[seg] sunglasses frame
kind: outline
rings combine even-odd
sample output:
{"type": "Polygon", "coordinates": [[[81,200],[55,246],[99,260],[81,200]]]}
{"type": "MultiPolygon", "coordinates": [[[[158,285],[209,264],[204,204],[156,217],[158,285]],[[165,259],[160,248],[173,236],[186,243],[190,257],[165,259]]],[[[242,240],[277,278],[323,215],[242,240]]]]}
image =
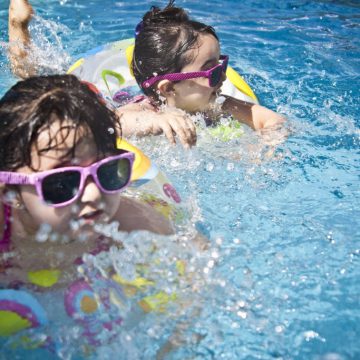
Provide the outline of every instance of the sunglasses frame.
{"type": "Polygon", "coordinates": [[[0,171],[0,183],[15,185],[31,185],[35,186],[37,193],[41,200],[49,206],[57,208],[66,206],[76,201],[83,193],[85,186],[86,179],[91,175],[96,185],[103,193],[110,194],[116,193],[125,189],[129,184],[131,180],[132,170],[135,157],[135,154],[129,152],[107,157],[91,164],[91,165],[84,167],[77,166],[63,167],[31,174],[27,174],[12,172],[0,171]],[[42,182],[47,176],[68,171],[79,172],[80,174],[80,183],[76,194],[71,199],[61,203],[55,204],[51,204],[44,199],[42,188],[42,182]],[[97,170],[103,165],[112,161],[121,159],[128,159],[130,163],[130,169],[127,181],[120,189],[114,190],[107,190],[103,188],[99,181],[97,174],[97,170]]]}
{"type": "Polygon", "coordinates": [[[177,73],[173,73],[155,76],[150,78],[146,80],[141,84],[142,88],[149,88],[155,83],[161,80],[179,81],[196,78],[203,77],[208,78],[209,82],[209,87],[214,87],[220,82],[221,76],[219,80],[216,84],[211,84],[211,76],[214,71],[220,67],[225,74],[228,65],[229,55],[220,55],[219,63],[221,61],[223,62],[206,71],[193,72],[177,73]]]}

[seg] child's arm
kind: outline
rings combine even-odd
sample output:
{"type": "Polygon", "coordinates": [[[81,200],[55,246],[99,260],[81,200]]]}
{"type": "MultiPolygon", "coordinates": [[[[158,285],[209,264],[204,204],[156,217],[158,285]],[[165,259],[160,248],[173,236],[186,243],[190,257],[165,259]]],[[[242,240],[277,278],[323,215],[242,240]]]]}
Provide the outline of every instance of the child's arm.
{"type": "Polygon", "coordinates": [[[273,127],[279,125],[285,121],[285,118],[273,111],[265,107],[255,104],[247,102],[228,96],[223,95],[226,99],[222,106],[222,108],[225,112],[229,113],[237,120],[247,125],[255,130],[259,130],[273,127]]]}
{"type": "Polygon", "coordinates": [[[28,51],[31,40],[28,28],[28,25],[33,15],[33,9],[27,0],[10,0],[8,29],[9,33],[9,56],[12,70],[14,74],[22,78],[26,78],[36,74],[35,69],[28,57],[28,51]]]}
{"type": "Polygon", "coordinates": [[[176,142],[176,136],[185,148],[190,148],[196,144],[196,129],[191,119],[183,112],[177,109],[168,109],[165,111],[157,112],[151,107],[147,107],[141,104],[128,104],[116,110],[117,113],[120,117],[122,132],[122,136],[127,137],[135,135],[141,137],[149,135],[157,135],[164,133],[170,143],[175,144],[176,142]]]}
{"type": "Polygon", "coordinates": [[[169,220],[164,217],[164,216],[147,204],[134,199],[129,198],[125,196],[122,196],[119,208],[112,220],[118,221],[120,225],[120,230],[129,232],[139,230],[145,230],[156,233],[166,235],[174,234],[173,227],[169,220]]]}

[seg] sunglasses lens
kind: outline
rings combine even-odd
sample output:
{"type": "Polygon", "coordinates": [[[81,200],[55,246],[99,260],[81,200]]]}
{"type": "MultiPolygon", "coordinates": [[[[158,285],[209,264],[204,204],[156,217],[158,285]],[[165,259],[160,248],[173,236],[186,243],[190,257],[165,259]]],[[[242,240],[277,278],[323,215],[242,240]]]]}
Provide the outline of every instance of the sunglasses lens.
{"type": "Polygon", "coordinates": [[[221,80],[223,71],[221,66],[217,66],[212,72],[211,74],[210,81],[210,85],[211,87],[215,87],[220,81],[221,80]]]}
{"type": "Polygon", "coordinates": [[[48,204],[60,204],[68,201],[75,197],[79,189],[81,176],[78,171],[63,171],[65,172],[56,173],[48,176],[43,179],[42,184],[42,191],[44,199],[48,204]]]}
{"type": "Polygon", "coordinates": [[[106,163],[102,165],[98,168],[97,173],[98,180],[100,184],[105,191],[114,191],[122,189],[128,182],[130,177],[131,171],[131,164],[129,160],[125,158],[121,159],[113,160],[106,163]]]}

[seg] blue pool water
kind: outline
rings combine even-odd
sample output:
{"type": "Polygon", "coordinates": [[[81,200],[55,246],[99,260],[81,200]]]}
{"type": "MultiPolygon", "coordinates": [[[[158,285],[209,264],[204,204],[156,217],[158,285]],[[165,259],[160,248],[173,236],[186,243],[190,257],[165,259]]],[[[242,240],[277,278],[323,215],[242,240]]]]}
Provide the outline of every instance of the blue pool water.
{"type": "MultiPolygon", "coordinates": [[[[256,93],[261,103],[288,116],[288,137],[275,147],[253,132],[247,131],[244,136],[229,143],[210,141],[200,131],[198,148],[185,152],[181,147],[169,148],[163,139],[158,140],[165,146],[156,146],[148,139],[138,142],[172,178],[194,213],[193,222],[211,238],[212,252],[201,269],[204,273],[203,287],[197,300],[203,310],[192,313],[184,344],[168,356],[169,359],[294,359],[335,360],[360,359],[360,195],[359,191],[360,109],[360,1],[250,0],[243,3],[235,0],[205,1],[176,1],[198,19],[213,25],[221,38],[222,52],[230,55],[230,64],[241,73],[256,93]],[[210,266],[208,259],[216,259],[216,266],[210,266]]],[[[78,54],[104,43],[133,36],[133,31],[142,14],[154,3],[149,1],[112,1],[33,0],[34,8],[52,32],[57,31],[57,38],[40,22],[40,33],[61,43],[48,51],[68,55],[74,60],[78,54]]],[[[98,350],[96,358],[125,358],[144,359],[153,358],[157,348],[171,331],[175,320],[153,315],[135,334],[125,330],[119,336],[121,349],[113,344],[98,350]]],[[[3,47],[0,59],[0,94],[16,81],[10,74],[3,47]]],[[[1,40],[3,46],[6,41],[7,1],[0,4],[1,40]]],[[[51,64],[54,68],[66,65],[55,55],[51,64]]],[[[76,349],[71,348],[63,357],[77,358],[76,349]]],[[[7,358],[6,352],[0,358],[7,358]]]]}

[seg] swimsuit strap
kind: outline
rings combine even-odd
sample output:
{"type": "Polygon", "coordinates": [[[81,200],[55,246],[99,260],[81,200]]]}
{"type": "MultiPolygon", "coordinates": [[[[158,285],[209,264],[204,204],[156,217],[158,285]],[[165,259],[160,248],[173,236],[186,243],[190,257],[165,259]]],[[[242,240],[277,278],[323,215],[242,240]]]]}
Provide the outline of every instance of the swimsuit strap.
{"type": "Polygon", "coordinates": [[[8,204],[4,204],[4,231],[2,239],[0,241],[0,253],[4,252],[9,251],[10,247],[11,235],[11,208],[8,204]]]}
{"type": "Polygon", "coordinates": [[[112,99],[114,101],[122,106],[129,104],[136,104],[144,102],[152,106],[154,111],[156,112],[159,110],[158,107],[151,98],[147,96],[142,94],[132,95],[132,94],[128,92],[123,90],[118,90],[114,95],[112,99]]]}

